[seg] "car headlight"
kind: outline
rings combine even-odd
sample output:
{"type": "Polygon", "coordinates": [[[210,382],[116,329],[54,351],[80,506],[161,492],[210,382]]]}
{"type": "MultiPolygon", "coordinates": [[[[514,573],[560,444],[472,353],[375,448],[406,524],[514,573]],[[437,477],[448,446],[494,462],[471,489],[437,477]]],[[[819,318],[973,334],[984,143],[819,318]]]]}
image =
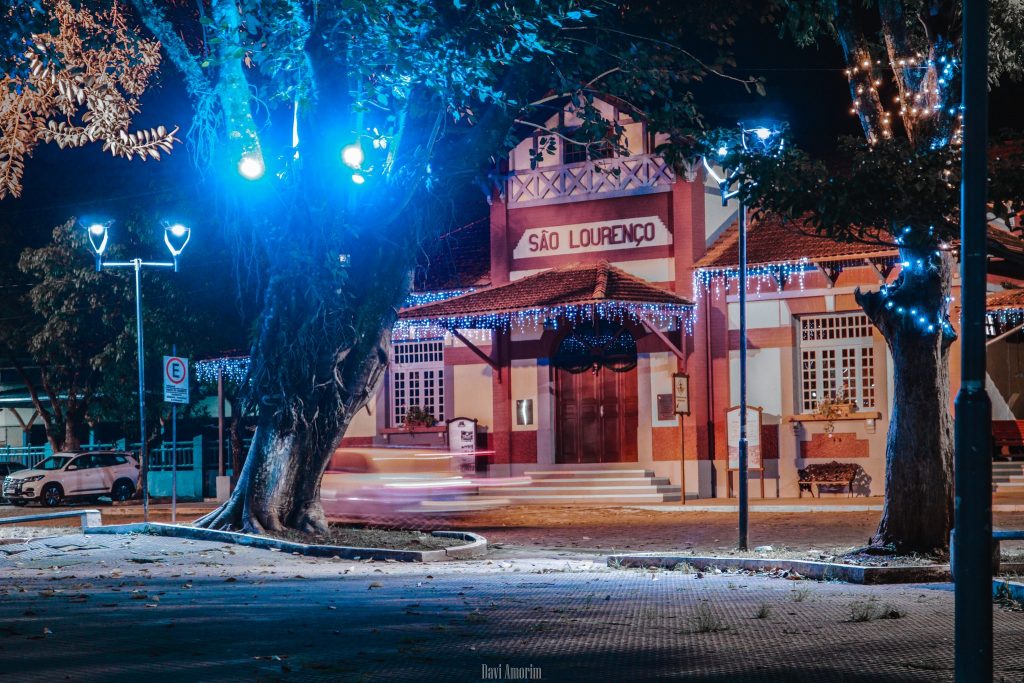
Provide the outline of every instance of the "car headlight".
{"type": "Polygon", "coordinates": [[[34,475],[36,476],[27,477],[21,480],[24,483],[38,481],[44,479],[46,475],[34,475]]]}

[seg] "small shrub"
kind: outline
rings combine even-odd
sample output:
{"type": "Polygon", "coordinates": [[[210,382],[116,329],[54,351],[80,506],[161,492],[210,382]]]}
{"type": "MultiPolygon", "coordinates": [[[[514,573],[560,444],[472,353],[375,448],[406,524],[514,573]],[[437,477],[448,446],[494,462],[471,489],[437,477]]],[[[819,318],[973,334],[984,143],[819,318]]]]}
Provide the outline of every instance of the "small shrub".
{"type": "Polygon", "coordinates": [[[701,603],[691,617],[695,633],[710,633],[722,631],[727,629],[721,619],[707,603],[701,603]]]}
{"type": "Polygon", "coordinates": [[[806,587],[804,587],[797,589],[793,590],[792,593],[791,598],[793,602],[801,602],[805,601],[810,594],[810,589],[806,587]]]}
{"type": "Polygon", "coordinates": [[[881,612],[877,603],[872,600],[858,600],[850,604],[850,616],[849,621],[857,623],[861,623],[873,621],[881,616],[881,612]]]}
{"type": "Polygon", "coordinates": [[[759,606],[754,618],[761,619],[766,619],[771,616],[772,609],[771,605],[766,602],[762,602],[759,606]]]}

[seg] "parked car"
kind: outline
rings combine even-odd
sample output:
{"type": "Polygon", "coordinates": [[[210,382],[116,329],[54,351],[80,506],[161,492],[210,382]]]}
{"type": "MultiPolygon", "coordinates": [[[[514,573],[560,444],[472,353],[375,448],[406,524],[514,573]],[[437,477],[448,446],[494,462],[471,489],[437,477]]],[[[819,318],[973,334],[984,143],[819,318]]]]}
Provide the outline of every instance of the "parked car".
{"type": "MultiPolygon", "coordinates": [[[[20,463],[11,461],[9,462],[0,462],[0,488],[2,488],[2,481],[8,475],[14,472],[25,469],[25,466],[20,463]]],[[[2,497],[2,490],[0,490],[0,504],[9,502],[7,499],[2,497]]]]}
{"type": "Polygon", "coordinates": [[[72,452],[61,452],[47,458],[30,469],[21,470],[5,477],[3,481],[2,495],[15,505],[23,506],[34,500],[48,507],[54,507],[68,500],[96,499],[104,496],[116,501],[125,501],[135,495],[140,474],[138,461],[131,453],[99,451],[86,453],[72,452]]]}

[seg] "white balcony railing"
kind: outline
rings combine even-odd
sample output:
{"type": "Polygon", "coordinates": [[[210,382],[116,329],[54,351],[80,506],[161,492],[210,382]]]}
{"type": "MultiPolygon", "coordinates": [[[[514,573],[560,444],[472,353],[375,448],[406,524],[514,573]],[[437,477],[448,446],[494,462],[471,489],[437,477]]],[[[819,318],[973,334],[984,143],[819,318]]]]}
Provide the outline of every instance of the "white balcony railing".
{"type": "Polygon", "coordinates": [[[611,196],[620,196],[668,191],[675,180],[674,172],[659,155],[639,155],[635,156],[599,160],[513,172],[507,179],[507,199],[509,206],[516,206],[572,202],[594,198],[594,195],[611,196]]]}

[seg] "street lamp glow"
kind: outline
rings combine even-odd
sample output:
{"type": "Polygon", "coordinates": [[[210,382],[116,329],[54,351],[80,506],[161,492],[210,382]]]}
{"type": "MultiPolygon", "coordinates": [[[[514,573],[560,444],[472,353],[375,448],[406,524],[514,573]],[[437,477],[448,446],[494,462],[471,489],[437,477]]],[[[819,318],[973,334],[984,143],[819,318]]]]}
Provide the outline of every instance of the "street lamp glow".
{"type": "Polygon", "coordinates": [[[360,168],[365,159],[363,151],[358,143],[354,143],[344,147],[341,154],[343,163],[354,170],[360,168]]]}
{"type": "Polygon", "coordinates": [[[240,175],[248,180],[257,180],[263,176],[265,171],[265,166],[263,160],[258,156],[251,154],[244,154],[238,164],[238,171],[240,175]]]}
{"type": "Polygon", "coordinates": [[[361,185],[365,183],[365,176],[359,173],[354,173],[351,178],[352,182],[358,185],[361,185]]]}
{"type": "Polygon", "coordinates": [[[178,268],[178,258],[190,240],[190,229],[180,223],[176,223],[165,227],[164,238],[164,242],[172,256],[175,271],[177,272],[178,268]]]}
{"type": "Polygon", "coordinates": [[[97,257],[101,257],[105,252],[108,242],[109,235],[107,226],[102,224],[97,223],[92,225],[87,228],[87,232],[91,247],[97,257]]]}
{"type": "Polygon", "coordinates": [[[764,141],[768,139],[772,134],[771,130],[765,127],[758,127],[753,130],[754,134],[761,140],[764,141]]]}

